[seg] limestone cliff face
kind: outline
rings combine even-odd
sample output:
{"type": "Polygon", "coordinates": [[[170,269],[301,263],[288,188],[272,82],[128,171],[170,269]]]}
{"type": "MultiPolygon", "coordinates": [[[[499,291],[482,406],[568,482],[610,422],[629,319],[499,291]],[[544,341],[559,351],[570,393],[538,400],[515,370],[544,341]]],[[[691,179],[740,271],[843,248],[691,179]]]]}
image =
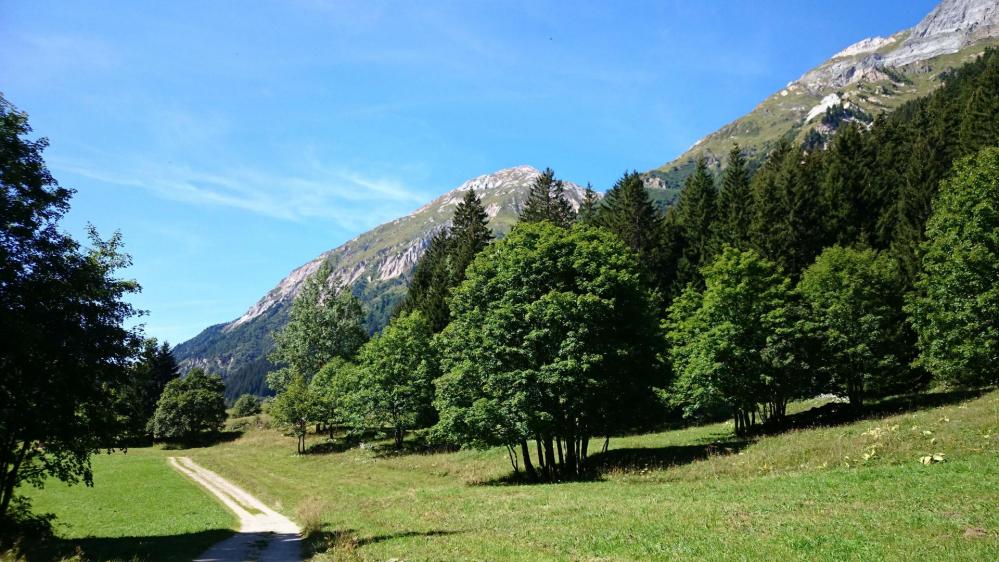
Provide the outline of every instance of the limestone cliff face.
{"type": "Polygon", "coordinates": [[[847,47],[760,103],[753,111],[700,140],[685,153],[648,174],[659,178],[661,185],[675,189],[691,170],[697,158],[704,157],[718,169],[733,143],[738,143],[752,154],[762,155],[775,140],[792,131],[800,142],[814,129],[827,136],[835,131],[823,125],[820,118],[827,110],[840,106],[848,112],[845,122],[858,120],[866,124],[876,114],[893,110],[907,101],[927,94],[940,85],[939,74],[974,58],[987,47],[999,44],[999,0],[943,0],[915,27],[889,35],[863,39],[847,47]]]}
{"type": "MultiPolygon", "coordinates": [[[[523,206],[531,185],[540,172],[531,166],[518,166],[474,178],[405,216],[379,226],[319,256],[291,272],[241,316],[233,321],[210,327],[194,338],[177,346],[175,353],[183,368],[200,367],[228,376],[237,375],[253,364],[259,370],[265,368],[267,354],[272,346],[270,332],[284,323],[291,303],[307,278],[326,261],[332,266],[334,283],[352,288],[369,308],[369,326],[378,329],[386,313],[402,295],[414,268],[435,233],[449,224],[455,209],[467,190],[474,189],[482,199],[494,231],[500,235],[510,229],[523,206]]],[[[566,192],[571,202],[578,207],[584,189],[567,181],[566,192]]]]}

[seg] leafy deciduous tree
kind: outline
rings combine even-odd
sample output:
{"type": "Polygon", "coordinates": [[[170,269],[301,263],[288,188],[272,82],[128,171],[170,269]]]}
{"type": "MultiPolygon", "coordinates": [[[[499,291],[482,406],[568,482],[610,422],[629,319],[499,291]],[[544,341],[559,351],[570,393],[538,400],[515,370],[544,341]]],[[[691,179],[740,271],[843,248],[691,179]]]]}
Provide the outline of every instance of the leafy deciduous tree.
{"type": "Polygon", "coordinates": [[[219,431],[222,427],[226,418],[226,408],[224,396],[224,384],[219,376],[205,373],[202,369],[193,369],[182,378],[171,380],[166,386],[160,398],[155,412],[149,423],[149,431],[157,439],[172,441],[186,441],[207,433],[219,431]]]}
{"type": "Polygon", "coordinates": [[[50,174],[41,155],[48,141],[27,139],[31,131],[26,116],[0,97],[0,306],[0,440],[0,520],[6,516],[17,487],[25,483],[39,487],[50,477],[70,483],[92,483],[91,454],[113,445],[121,428],[115,401],[128,380],[128,365],[139,345],[141,334],[122,325],[138,313],[123,297],[140,289],[136,282],[116,278],[117,271],[130,265],[129,257],[121,252],[121,237],[117,234],[105,242],[90,228],[90,249],[85,249],[57,227],[68,208],[72,191],[59,186],[50,174]]]}
{"type": "Polygon", "coordinates": [[[635,417],[653,382],[657,331],[654,308],[634,254],[611,233],[581,225],[569,230],[546,223],[523,224],[482,253],[468,270],[468,279],[453,292],[453,322],[439,335],[436,345],[441,354],[443,375],[437,379],[436,403],[441,418],[435,431],[450,441],[472,446],[507,446],[516,469],[517,448],[528,473],[549,478],[577,475],[587,459],[589,437],[620,429],[635,417]],[[539,467],[535,470],[528,444],[531,439],[537,443],[539,467]]]}
{"type": "Polygon", "coordinates": [[[928,223],[922,258],[922,271],[916,284],[916,291],[906,308],[917,333],[920,352],[918,362],[940,380],[961,385],[993,384],[999,381],[996,366],[999,361],[999,261],[999,149],[989,148],[958,163],[952,175],[943,182],[928,223]]]}
{"type": "Polygon", "coordinates": [[[902,377],[910,372],[905,368],[904,316],[902,310],[902,298],[897,266],[891,258],[868,249],[858,249],[836,246],[826,249],[802,276],[797,288],[807,302],[821,342],[822,363],[820,368],[834,391],[845,393],[853,406],[860,406],[868,395],[883,395],[907,386],[902,377]]]}

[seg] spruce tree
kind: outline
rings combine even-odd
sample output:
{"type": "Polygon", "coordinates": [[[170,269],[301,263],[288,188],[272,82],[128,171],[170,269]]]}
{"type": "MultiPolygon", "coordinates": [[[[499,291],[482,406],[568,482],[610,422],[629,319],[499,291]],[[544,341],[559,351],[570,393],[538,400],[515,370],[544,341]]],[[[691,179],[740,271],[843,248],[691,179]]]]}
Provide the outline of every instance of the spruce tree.
{"type": "Polygon", "coordinates": [[[780,185],[781,181],[782,165],[793,149],[790,143],[785,139],[781,139],[770,153],[766,161],[752,178],[751,185],[754,212],[750,226],[750,236],[753,248],[763,257],[771,261],[778,262],[783,254],[783,240],[773,227],[781,223],[785,217],[783,190],[780,185]]]}
{"type": "Polygon", "coordinates": [[[903,287],[910,290],[920,270],[919,248],[925,239],[924,232],[926,222],[932,212],[932,201],[937,192],[940,179],[936,163],[938,156],[935,143],[923,137],[913,145],[908,164],[903,177],[895,207],[895,221],[891,251],[899,266],[903,287]]]}
{"type": "Polygon", "coordinates": [[[821,224],[824,216],[821,198],[817,188],[818,177],[821,172],[819,158],[815,155],[805,155],[799,150],[792,150],[785,154],[780,170],[778,186],[781,192],[781,199],[784,207],[783,220],[773,225],[774,235],[780,238],[779,244],[781,251],[778,261],[792,279],[796,279],[799,274],[814,261],[825,245],[825,238],[821,229],[816,226],[821,224]]]}
{"type": "Polygon", "coordinates": [[[592,188],[592,186],[588,183],[585,189],[583,198],[579,210],[577,218],[578,222],[585,224],[594,224],[597,216],[599,201],[599,196],[592,188]]]}
{"type": "Polygon", "coordinates": [[[467,267],[478,253],[494,238],[488,226],[488,216],[480,199],[473,189],[469,189],[456,208],[450,229],[441,229],[432,238],[426,251],[417,264],[406,297],[396,314],[418,311],[426,318],[435,333],[443,329],[448,323],[450,316],[448,301],[451,289],[463,281],[467,267]]]}
{"type": "Polygon", "coordinates": [[[712,175],[708,172],[706,160],[700,159],[694,172],[687,180],[677,205],[679,222],[682,227],[686,246],[679,273],[681,283],[701,283],[700,269],[713,258],[718,248],[716,230],[717,208],[717,193],[712,175]]]}
{"type": "Polygon", "coordinates": [[[417,263],[405,297],[395,315],[417,311],[421,312],[434,327],[447,325],[449,314],[446,300],[450,284],[450,273],[448,267],[448,255],[450,235],[448,228],[442,228],[436,232],[430,240],[424,253],[417,263]]]}
{"type": "Polygon", "coordinates": [[[662,218],[656,209],[644,185],[642,178],[636,171],[625,173],[605,195],[603,204],[599,207],[596,223],[614,233],[630,248],[637,254],[646,271],[653,274],[659,270],[660,248],[662,233],[662,218]]]}
{"type": "Polygon", "coordinates": [[[722,177],[722,186],[719,196],[719,210],[720,236],[721,241],[734,247],[743,248],[748,247],[753,208],[752,194],[750,188],[750,178],[746,160],[738,145],[734,145],[729,155],[727,166],[722,177]]]}
{"type": "Polygon", "coordinates": [[[868,242],[875,229],[869,199],[873,198],[870,193],[872,170],[872,152],[859,128],[855,124],[849,123],[838,131],[826,156],[826,174],[823,184],[823,197],[829,223],[827,227],[837,243],[848,245],[860,241],[868,242]]]}
{"type": "Polygon", "coordinates": [[[467,267],[478,253],[487,246],[493,237],[488,225],[488,217],[481,200],[473,189],[469,189],[457,207],[453,218],[448,251],[450,280],[448,286],[452,287],[456,286],[464,280],[467,267]]]}
{"type": "Polygon", "coordinates": [[[986,67],[977,79],[975,88],[970,92],[960,114],[960,123],[958,131],[958,144],[960,155],[973,154],[983,147],[999,145],[999,123],[994,116],[999,104],[999,67],[994,64],[986,67]]]}
{"type": "Polygon", "coordinates": [[[535,180],[530,190],[525,206],[519,215],[519,220],[526,223],[533,222],[548,221],[559,226],[568,227],[575,219],[575,212],[572,206],[566,198],[564,188],[564,182],[556,178],[554,172],[551,168],[546,168],[535,180]]]}

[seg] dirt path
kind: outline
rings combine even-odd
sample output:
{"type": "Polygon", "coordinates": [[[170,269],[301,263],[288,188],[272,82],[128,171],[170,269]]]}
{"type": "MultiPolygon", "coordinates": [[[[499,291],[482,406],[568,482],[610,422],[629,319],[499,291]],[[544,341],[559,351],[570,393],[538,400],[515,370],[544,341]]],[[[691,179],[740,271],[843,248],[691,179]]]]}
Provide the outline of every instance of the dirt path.
{"type": "Polygon", "coordinates": [[[287,518],[273,510],[245,491],[213,472],[201,467],[188,457],[169,457],[170,464],[177,470],[190,478],[214,495],[240,518],[240,528],[238,533],[214,546],[197,558],[194,562],[293,562],[301,560],[300,543],[301,539],[299,527],[287,518]]]}

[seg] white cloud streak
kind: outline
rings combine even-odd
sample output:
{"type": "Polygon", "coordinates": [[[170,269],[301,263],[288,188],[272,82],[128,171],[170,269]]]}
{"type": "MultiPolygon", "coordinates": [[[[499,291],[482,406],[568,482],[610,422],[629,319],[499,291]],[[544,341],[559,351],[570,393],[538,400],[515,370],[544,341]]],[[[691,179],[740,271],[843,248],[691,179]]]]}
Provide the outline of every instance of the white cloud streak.
{"type": "Polygon", "coordinates": [[[318,219],[332,220],[344,228],[353,229],[373,226],[372,221],[388,220],[425,201],[426,195],[409,189],[398,181],[365,175],[356,171],[332,169],[313,164],[304,169],[312,174],[295,176],[279,176],[247,166],[211,171],[194,170],[186,166],[144,162],[136,162],[127,166],[104,167],[93,163],[59,159],[52,159],[52,168],[59,175],[69,174],[106,184],[145,190],[160,198],[200,206],[207,205],[237,209],[268,217],[291,221],[318,219]]]}

